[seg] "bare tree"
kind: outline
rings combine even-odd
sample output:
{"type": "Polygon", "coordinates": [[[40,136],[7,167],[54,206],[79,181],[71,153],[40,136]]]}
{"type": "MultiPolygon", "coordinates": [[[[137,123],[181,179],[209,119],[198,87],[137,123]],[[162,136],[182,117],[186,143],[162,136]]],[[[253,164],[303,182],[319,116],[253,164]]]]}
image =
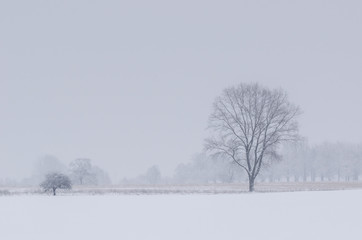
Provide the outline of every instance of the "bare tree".
{"type": "Polygon", "coordinates": [[[71,182],[68,176],[65,175],[60,173],[50,173],[46,175],[46,179],[39,185],[46,191],[52,191],[52,192],[55,197],[56,193],[56,190],[59,189],[71,189],[71,182]]]}
{"type": "Polygon", "coordinates": [[[161,179],[161,171],[160,171],[158,166],[156,165],[154,165],[147,169],[145,176],[147,182],[151,184],[156,184],[160,183],[161,179]]]}
{"type": "Polygon", "coordinates": [[[254,191],[254,182],[264,164],[266,158],[276,156],[276,151],[278,144],[284,141],[295,140],[298,136],[298,126],[296,118],[300,113],[300,109],[289,102],[286,92],[282,90],[271,90],[255,83],[251,84],[242,84],[223,90],[223,94],[215,100],[212,113],[209,120],[209,127],[212,131],[212,137],[206,139],[205,148],[215,154],[221,154],[227,156],[244,170],[248,174],[249,187],[249,191],[254,191]]]}
{"type": "Polygon", "coordinates": [[[94,181],[94,175],[92,172],[92,166],[91,161],[90,159],[82,158],[78,158],[80,159],[76,159],[70,163],[70,167],[71,173],[73,180],[77,181],[80,185],[82,185],[87,182],[89,183],[89,182],[93,183],[94,181]]]}
{"type": "Polygon", "coordinates": [[[181,163],[175,168],[175,172],[173,178],[174,183],[179,184],[197,184],[220,183],[230,183],[236,181],[241,181],[244,177],[242,173],[238,171],[238,166],[235,164],[222,157],[211,157],[203,153],[201,153],[194,156],[188,164],[181,163]]]}
{"type": "Polygon", "coordinates": [[[95,177],[94,178],[93,183],[97,185],[101,185],[106,186],[104,185],[109,185],[111,184],[111,180],[108,173],[104,170],[97,166],[92,166],[91,174],[95,177]]]}

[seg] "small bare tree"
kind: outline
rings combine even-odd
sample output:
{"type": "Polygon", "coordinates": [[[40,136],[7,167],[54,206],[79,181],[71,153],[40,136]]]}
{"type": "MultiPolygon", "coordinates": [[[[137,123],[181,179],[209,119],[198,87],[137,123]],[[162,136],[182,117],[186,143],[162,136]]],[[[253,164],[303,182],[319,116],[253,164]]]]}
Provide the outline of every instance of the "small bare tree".
{"type": "Polygon", "coordinates": [[[46,175],[46,179],[39,185],[45,190],[43,191],[52,191],[52,192],[55,197],[56,193],[56,190],[59,189],[71,189],[71,181],[68,176],[65,175],[60,173],[50,173],[46,175]]]}
{"type": "Polygon", "coordinates": [[[298,139],[298,126],[296,118],[300,113],[300,109],[289,102],[286,92],[282,90],[273,90],[263,87],[258,84],[242,84],[223,90],[223,94],[215,100],[212,113],[209,120],[209,127],[212,131],[212,137],[206,139],[205,148],[215,154],[221,154],[228,157],[243,169],[247,173],[249,182],[249,191],[254,191],[254,183],[265,161],[264,159],[270,157],[270,159],[276,156],[276,148],[280,142],[298,139]]]}

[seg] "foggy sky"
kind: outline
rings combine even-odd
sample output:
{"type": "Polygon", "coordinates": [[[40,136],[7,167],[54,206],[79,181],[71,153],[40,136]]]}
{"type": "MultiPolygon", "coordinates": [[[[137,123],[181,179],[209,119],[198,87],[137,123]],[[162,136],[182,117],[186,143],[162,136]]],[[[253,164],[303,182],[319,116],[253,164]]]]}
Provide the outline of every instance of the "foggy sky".
{"type": "Polygon", "coordinates": [[[361,1],[148,1],[0,1],[0,178],[30,175],[34,161],[44,154],[52,154],[67,164],[77,157],[86,157],[110,172],[114,180],[138,174],[157,163],[164,174],[171,174],[177,163],[189,161],[192,156],[203,149],[203,140],[207,135],[206,126],[214,98],[226,87],[242,82],[258,82],[272,88],[283,87],[289,94],[291,101],[300,106],[304,112],[300,119],[300,132],[313,143],[332,141],[362,142],[362,26],[362,5],[361,1]]]}

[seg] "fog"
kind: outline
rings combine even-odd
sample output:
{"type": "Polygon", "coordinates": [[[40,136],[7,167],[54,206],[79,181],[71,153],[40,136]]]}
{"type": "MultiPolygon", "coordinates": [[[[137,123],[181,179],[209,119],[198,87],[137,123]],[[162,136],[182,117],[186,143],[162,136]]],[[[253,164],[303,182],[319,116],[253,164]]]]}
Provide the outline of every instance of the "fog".
{"type": "Polygon", "coordinates": [[[177,2],[161,1],[0,1],[0,178],[20,178],[30,176],[35,163],[46,154],[54,156],[67,165],[76,158],[89,158],[96,165],[108,171],[114,182],[143,173],[156,164],[164,176],[171,176],[178,164],[189,162],[195,154],[201,152],[207,132],[207,123],[214,99],[227,87],[243,82],[256,82],[271,88],[282,88],[288,92],[291,101],[303,110],[300,120],[300,134],[308,139],[311,144],[340,141],[356,144],[362,143],[362,93],[362,28],[361,1],[183,1],[177,2]]]}

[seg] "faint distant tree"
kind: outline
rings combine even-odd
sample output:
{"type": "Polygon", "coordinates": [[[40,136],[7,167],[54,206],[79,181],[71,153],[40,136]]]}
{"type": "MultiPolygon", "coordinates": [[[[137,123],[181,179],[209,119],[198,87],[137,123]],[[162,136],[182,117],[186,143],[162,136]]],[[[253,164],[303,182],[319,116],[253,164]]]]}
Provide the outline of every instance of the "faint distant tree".
{"type": "Polygon", "coordinates": [[[71,174],[74,180],[81,185],[85,184],[86,183],[93,183],[94,181],[94,175],[92,172],[92,166],[91,161],[90,159],[80,158],[78,159],[76,159],[70,163],[70,168],[71,174]]]}
{"type": "Polygon", "coordinates": [[[181,163],[175,168],[174,179],[175,183],[180,184],[190,183],[190,181],[193,176],[192,177],[192,172],[190,166],[190,164],[181,163]]]}
{"type": "Polygon", "coordinates": [[[310,165],[308,162],[308,155],[309,149],[308,144],[306,140],[302,140],[297,142],[290,142],[283,144],[282,149],[282,161],[277,166],[281,170],[282,176],[284,176],[289,183],[290,177],[294,177],[294,181],[307,181],[307,176],[310,165]]]}
{"type": "Polygon", "coordinates": [[[44,175],[45,175],[50,172],[66,172],[66,167],[59,159],[52,155],[43,155],[35,164],[35,174],[44,175]]]}
{"type": "Polygon", "coordinates": [[[212,132],[212,137],[206,139],[205,148],[215,154],[220,154],[226,156],[240,166],[248,174],[249,187],[249,191],[254,191],[254,183],[266,159],[271,156],[275,156],[277,147],[280,142],[294,140],[298,138],[298,125],[296,119],[300,112],[299,108],[289,102],[286,92],[282,90],[271,90],[255,83],[251,84],[246,84],[242,83],[237,86],[225,89],[222,94],[215,100],[212,113],[209,120],[209,127],[212,132]]]}
{"type": "Polygon", "coordinates": [[[161,179],[161,173],[158,166],[156,165],[152,166],[146,171],[145,177],[147,182],[147,183],[154,184],[160,183],[161,179]]]}
{"type": "Polygon", "coordinates": [[[51,173],[47,174],[45,179],[40,185],[44,190],[45,191],[52,191],[52,192],[55,197],[56,193],[56,190],[59,189],[71,189],[71,187],[72,187],[70,178],[66,175],[61,173],[51,173]]]}
{"type": "Polygon", "coordinates": [[[227,159],[219,157],[212,157],[208,156],[204,153],[200,153],[202,154],[197,154],[192,158],[190,162],[186,164],[182,163],[175,168],[175,172],[173,178],[174,183],[181,184],[196,184],[219,183],[228,183],[236,181],[241,181],[243,176],[240,171],[236,171],[237,165],[232,163],[227,159]]]}
{"type": "Polygon", "coordinates": [[[97,166],[92,166],[91,172],[92,178],[94,178],[93,182],[98,185],[110,185],[111,183],[110,177],[109,177],[108,173],[104,170],[97,166]]]}
{"type": "Polygon", "coordinates": [[[352,171],[353,173],[353,179],[354,181],[358,181],[359,180],[362,168],[362,147],[361,145],[357,145],[353,147],[352,163],[351,164],[353,167],[352,171]]]}
{"type": "Polygon", "coordinates": [[[158,166],[157,165],[153,165],[146,170],[146,172],[140,175],[135,178],[128,179],[124,179],[122,180],[122,184],[159,184],[163,180],[161,176],[161,173],[158,166]]]}
{"type": "Polygon", "coordinates": [[[29,185],[39,185],[43,180],[46,174],[53,172],[66,173],[67,169],[65,165],[57,158],[55,156],[49,155],[44,155],[35,162],[32,176],[24,181],[24,184],[29,185]]]}

